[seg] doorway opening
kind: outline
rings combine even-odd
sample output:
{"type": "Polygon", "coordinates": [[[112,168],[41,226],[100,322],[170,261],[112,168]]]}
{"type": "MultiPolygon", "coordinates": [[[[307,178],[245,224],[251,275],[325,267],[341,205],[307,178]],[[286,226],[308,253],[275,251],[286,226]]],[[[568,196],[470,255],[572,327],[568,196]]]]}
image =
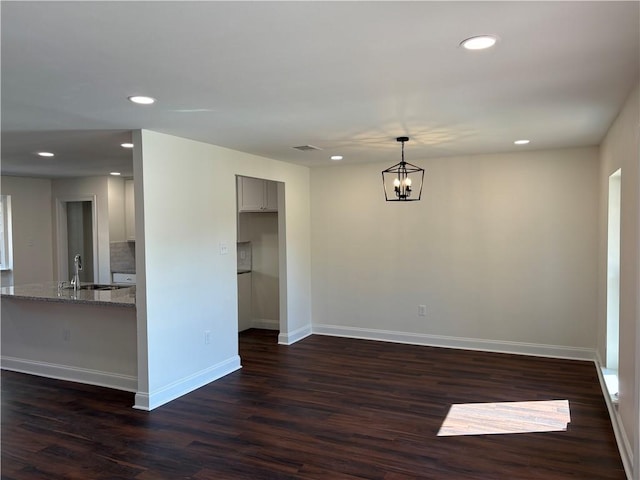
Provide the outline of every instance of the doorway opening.
{"type": "Polygon", "coordinates": [[[252,328],[281,331],[281,287],[280,259],[284,257],[283,226],[284,194],[284,183],[242,176],[237,176],[236,190],[237,194],[237,240],[238,292],[238,332],[252,328]]]}
{"type": "Polygon", "coordinates": [[[620,300],[620,221],[621,199],[621,168],[609,176],[608,190],[607,269],[606,333],[606,358],[604,376],[610,393],[615,399],[618,391],[617,379],[619,355],[619,322],[620,300]]]}
{"type": "Polygon", "coordinates": [[[98,278],[97,251],[97,226],[95,206],[96,206],[95,197],[84,197],[69,199],[57,199],[57,249],[58,281],[69,281],[74,267],[74,257],[79,254],[82,259],[82,269],[79,273],[81,282],[90,283],[96,283],[98,278]]]}
{"type": "Polygon", "coordinates": [[[80,282],[93,282],[94,277],[93,266],[93,262],[92,203],[88,201],[66,202],[67,222],[67,264],[69,271],[73,271],[74,263],[74,257],[79,254],[82,258],[83,266],[79,272],[80,282]]]}

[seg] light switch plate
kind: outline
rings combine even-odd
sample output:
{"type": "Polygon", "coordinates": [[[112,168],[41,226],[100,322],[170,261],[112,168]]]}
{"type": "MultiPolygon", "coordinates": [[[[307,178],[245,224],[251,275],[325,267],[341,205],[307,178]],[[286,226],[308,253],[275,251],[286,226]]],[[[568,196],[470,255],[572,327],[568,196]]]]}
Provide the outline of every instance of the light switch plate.
{"type": "Polygon", "coordinates": [[[226,255],[229,253],[228,244],[223,242],[219,243],[219,249],[220,255],[226,255]]]}

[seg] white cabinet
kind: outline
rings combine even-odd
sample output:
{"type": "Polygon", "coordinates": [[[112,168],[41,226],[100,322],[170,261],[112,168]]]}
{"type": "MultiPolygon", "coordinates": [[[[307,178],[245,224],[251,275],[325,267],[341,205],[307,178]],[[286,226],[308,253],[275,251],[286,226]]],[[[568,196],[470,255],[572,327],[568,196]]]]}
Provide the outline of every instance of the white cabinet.
{"type": "Polygon", "coordinates": [[[134,184],[133,180],[125,180],[125,235],[127,240],[131,241],[135,241],[135,207],[134,184]]]}
{"type": "Polygon", "coordinates": [[[277,212],[278,206],[277,182],[248,177],[238,177],[237,189],[238,199],[238,212],[277,212]]]}
{"type": "Polygon", "coordinates": [[[135,285],[136,281],[136,274],[118,273],[113,273],[112,276],[112,283],[117,284],[131,284],[135,285]]]}
{"type": "Polygon", "coordinates": [[[270,181],[265,181],[265,210],[268,211],[277,212],[278,208],[278,186],[276,182],[270,181]]]}

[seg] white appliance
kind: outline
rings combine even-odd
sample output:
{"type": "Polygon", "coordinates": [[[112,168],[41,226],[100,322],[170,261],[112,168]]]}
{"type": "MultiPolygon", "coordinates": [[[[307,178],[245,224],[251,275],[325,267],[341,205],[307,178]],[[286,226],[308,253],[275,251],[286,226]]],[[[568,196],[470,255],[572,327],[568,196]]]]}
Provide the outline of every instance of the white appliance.
{"type": "Polygon", "coordinates": [[[128,284],[135,285],[136,283],[136,274],[120,273],[113,273],[112,276],[112,283],[117,284],[128,284]]]}

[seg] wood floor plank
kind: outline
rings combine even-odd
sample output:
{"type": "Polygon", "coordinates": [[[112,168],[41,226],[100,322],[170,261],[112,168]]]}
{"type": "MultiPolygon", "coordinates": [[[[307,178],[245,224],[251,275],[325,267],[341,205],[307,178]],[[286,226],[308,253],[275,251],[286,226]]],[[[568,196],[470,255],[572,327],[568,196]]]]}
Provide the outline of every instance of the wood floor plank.
{"type": "Polygon", "coordinates": [[[625,476],[593,362],[586,362],[436,348],[313,335],[291,346],[277,345],[277,332],[250,330],[239,335],[242,369],[153,411],[145,412],[132,409],[133,394],[11,372],[2,371],[2,480],[111,479],[159,480],[166,479],[221,480],[254,479],[485,480],[489,479],[548,480],[625,480],[625,476]],[[436,437],[452,403],[518,402],[568,399],[572,417],[566,431],[535,433],[436,437]]]}

